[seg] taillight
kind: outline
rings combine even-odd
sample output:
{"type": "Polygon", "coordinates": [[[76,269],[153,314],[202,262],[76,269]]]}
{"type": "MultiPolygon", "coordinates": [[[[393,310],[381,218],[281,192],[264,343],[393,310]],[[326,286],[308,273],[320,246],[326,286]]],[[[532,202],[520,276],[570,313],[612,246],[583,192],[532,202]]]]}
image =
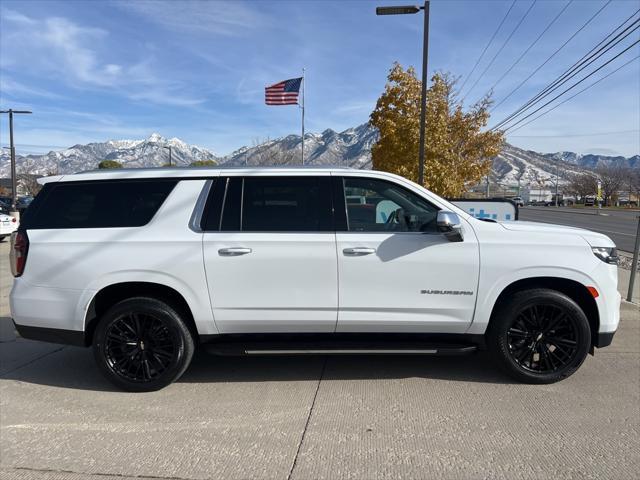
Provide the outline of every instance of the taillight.
{"type": "Polygon", "coordinates": [[[12,219],[11,218],[12,223],[17,223],[17,221],[16,217],[11,217],[12,219]]]}
{"type": "Polygon", "coordinates": [[[11,270],[14,277],[18,277],[22,275],[26,264],[29,242],[26,232],[22,231],[16,231],[11,236],[11,248],[10,252],[11,270]]]}

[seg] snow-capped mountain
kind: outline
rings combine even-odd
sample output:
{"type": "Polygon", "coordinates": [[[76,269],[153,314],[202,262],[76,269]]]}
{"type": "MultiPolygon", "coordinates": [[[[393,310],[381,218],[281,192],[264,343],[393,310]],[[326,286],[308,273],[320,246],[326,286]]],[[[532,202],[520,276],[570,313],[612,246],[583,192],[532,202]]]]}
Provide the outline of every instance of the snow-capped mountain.
{"type": "Polygon", "coordinates": [[[592,154],[587,154],[583,155],[572,152],[556,152],[558,153],[546,154],[543,157],[553,160],[559,160],[586,168],[593,169],[603,166],[609,166],[613,165],[622,166],[628,168],[640,168],[640,155],[636,155],[631,157],[615,156],[608,156],[592,154]]]}
{"type": "MultiPolygon", "coordinates": [[[[167,147],[171,146],[173,165],[185,166],[196,160],[215,160],[219,163],[232,166],[247,165],[299,164],[301,156],[301,136],[291,135],[249,147],[244,147],[226,156],[218,156],[206,149],[190,145],[176,138],[167,139],[156,133],[143,140],[111,140],[106,142],[77,145],[65,150],[39,155],[18,156],[18,172],[46,175],[54,173],[67,173],[95,169],[100,161],[107,159],[116,160],[128,167],[157,167],[167,163],[169,154],[167,147]]],[[[603,165],[618,165],[640,169],[640,156],[629,157],[609,157],[598,155],[581,155],[570,152],[542,154],[505,144],[503,150],[493,161],[491,182],[506,186],[543,185],[558,174],[560,183],[566,182],[572,174],[584,172],[603,165]]],[[[366,124],[340,132],[328,129],[319,134],[311,133],[305,135],[305,160],[308,165],[339,165],[357,168],[371,168],[371,149],[379,137],[377,130],[366,124]]],[[[8,177],[10,168],[8,155],[6,149],[0,157],[0,177],[8,177]]]]}
{"type": "MultiPolygon", "coordinates": [[[[502,184],[506,186],[543,185],[558,175],[560,184],[566,182],[574,174],[584,172],[594,167],[588,162],[572,161],[571,157],[564,158],[558,154],[542,154],[521,149],[506,143],[501,153],[493,159],[491,182],[502,184]]],[[[320,134],[305,134],[305,160],[307,164],[322,165],[343,165],[358,168],[371,168],[371,148],[378,139],[378,131],[366,123],[339,133],[329,129],[320,134]]],[[[301,138],[298,134],[269,141],[253,147],[244,147],[229,155],[222,160],[230,165],[300,164],[301,155],[301,138]]],[[[593,164],[593,166],[614,163],[640,167],[640,162],[622,157],[600,157],[600,161],[593,164]]],[[[572,154],[576,159],[578,154],[572,154]]],[[[585,159],[591,156],[581,156],[585,159]]]]}
{"type": "MultiPolygon", "coordinates": [[[[311,133],[305,134],[305,163],[316,165],[339,165],[357,168],[371,168],[371,149],[379,137],[376,129],[367,124],[364,124],[338,133],[331,129],[327,129],[320,134],[311,133]]],[[[279,139],[271,140],[253,147],[244,147],[232,153],[223,159],[224,164],[231,165],[300,164],[302,143],[300,135],[290,135],[279,139]]]]}
{"type": "MultiPolygon", "coordinates": [[[[86,145],[75,145],[65,150],[59,151],[52,151],[46,154],[38,155],[17,156],[17,167],[19,172],[29,173],[37,175],[63,174],[95,169],[101,160],[116,160],[126,167],[153,167],[165,165],[169,160],[169,149],[164,147],[171,147],[172,165],[185,166],[196,160],[217,160],[216,155],[206,149],[190,145],[177,138],[166,139],[157,133],[154,133],[144,140],[111,140],[100,143],[90,143],[86,145]]],[[[10,173],[10,159],[6,149],[0,157],[0,177],[8,177],[10,173]]]]}

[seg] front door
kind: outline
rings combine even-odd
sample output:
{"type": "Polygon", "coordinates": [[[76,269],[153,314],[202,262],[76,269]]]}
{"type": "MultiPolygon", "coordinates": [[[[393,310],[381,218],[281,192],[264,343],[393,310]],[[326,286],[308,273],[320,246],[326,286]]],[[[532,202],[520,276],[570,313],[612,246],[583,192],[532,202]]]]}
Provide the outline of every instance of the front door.
{"type": "Polygon", "coordinates": [[[386,180],[365,177],[345,176],[336,180],[342,183],[346,203],[347,231],[336,233],[339,271],[339,299],[338,332],[411,332],[464,333],[472,322],[479,274],[479,254],[477,240],[469,224],[463,224],[464,241],[451,242],[436,230],[436,222],[438,208],[416,193],[402,186],[386,180]]]}
{"type": "Polygon", "coordinates": [[[209,200],[223,205],[218,214],[214,205],[204,210],[214,217],[203,236],[203,252],[209,292],[216,324],[222,333],[334,332],[337,319],[337,260],[333,221],[330,176],[282,176],[274,177],[257,175],[253,176],[221,178],[209,200]]]}

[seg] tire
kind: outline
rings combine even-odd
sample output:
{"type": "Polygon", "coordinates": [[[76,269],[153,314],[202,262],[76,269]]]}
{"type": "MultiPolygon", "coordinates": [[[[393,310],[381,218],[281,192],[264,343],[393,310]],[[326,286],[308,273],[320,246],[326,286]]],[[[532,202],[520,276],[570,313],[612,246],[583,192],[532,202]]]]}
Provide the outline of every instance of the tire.
{"type": "Polygon", "coordinates": [[[502,368],[514,378],[525,383],[538,384],[554,383],[570,376],[581,366],[591,346],[591,335],[589,323],[583,311],[572,299],[560,292],[548,289],[532,289],[518,292],[499,307],[492,317],[487,335],[487,345],[492,354],[502,368]]]}
{"type": "Polygon", "coordinates": [[[6,236],[0,236],[0,242],[3,242],[4,241],[6,236]]]}
{"type": "Polygon", "coordinates": [[[109,381],[123,390],[134,392],[156,391],[179,379],[191,362],[195,348],[194,339],[182,316],[174,307],[154,298],[136,297],[121,301],[110,308],[100,319],[93,337],[93,353],[99,368],[109,381]]]}

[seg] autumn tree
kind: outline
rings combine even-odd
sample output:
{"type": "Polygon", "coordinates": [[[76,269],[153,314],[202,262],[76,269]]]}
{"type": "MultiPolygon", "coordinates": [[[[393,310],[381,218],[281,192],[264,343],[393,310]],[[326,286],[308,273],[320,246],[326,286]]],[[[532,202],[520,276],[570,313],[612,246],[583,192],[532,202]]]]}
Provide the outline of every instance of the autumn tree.
{"type": "MultiPolygon", "coordinates": [[[[465,111],[461,102],[456,98],[455,91],[456,80],[449,74],[438,73],[432,77],[432,83],[427,92],[425,165],[424,186],[437,194],[447,197],[459,196],[468,184],[477,183],[490,172],[492,158],[500,152],[504,141],[503,133],[499,131],[481,131],[487,124],[489,117],[490,95],[486,96],[465,111]]],[[[370,123],[379,130],[380,138],[372,150],[373,168],[398,174],[414,181],[418,180],[419,132],[421,83],[411,66],[406,70],[396,62],[390,71],[385,89],[370,117],[370,123]]]]}
{"type": "Polygon", "coordinates": [[[210,160],[197,160],[190,163],[190,166],[192,167],[213,166],[219,165],[218,164],[218,162],[212,159],[208,159],[210,160]]]}
{"type": "Polygon", "coordinates": [[[122,164],[119,162],[115,160],[104,160],[98,163],[98,169],[117,169],[122,168],[122,164]]]}

